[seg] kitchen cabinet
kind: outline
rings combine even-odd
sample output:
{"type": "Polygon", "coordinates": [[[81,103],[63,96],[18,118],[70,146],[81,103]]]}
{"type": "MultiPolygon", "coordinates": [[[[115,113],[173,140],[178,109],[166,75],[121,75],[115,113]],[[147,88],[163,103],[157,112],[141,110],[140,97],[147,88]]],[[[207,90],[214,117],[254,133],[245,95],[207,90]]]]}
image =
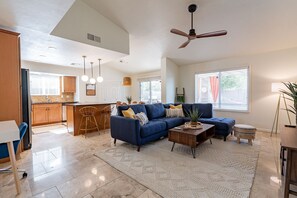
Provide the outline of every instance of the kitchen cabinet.
{"type": "Polygon", "coordinates": [[[65,76],[61,77],[61,92],[66,93],[75,93],[76,91],[76,77],[74,76],[65,76]]]}
{"type": "Polygon", "coordinates": [[[0,121],[9,120],[15,120],[18,125],[22,122],[21,93],[21,78],[20,74],[21,70],[20,63],[20,43],[19,34],[17,33],[1,29],[0,30],[0,70],[1,68],[0,77],[0,107],[1,111],[0,116],[0,121]]]}
{"type": "Polygon", "coordinates": [[[62,120],[62,105],[61,103],[57,104],[52,104],[48,103],[50,104],[33,104],[32,107],[32,115],[33,113],[32,125],[38,125],[54,123],[61,122],[62,120]]]}

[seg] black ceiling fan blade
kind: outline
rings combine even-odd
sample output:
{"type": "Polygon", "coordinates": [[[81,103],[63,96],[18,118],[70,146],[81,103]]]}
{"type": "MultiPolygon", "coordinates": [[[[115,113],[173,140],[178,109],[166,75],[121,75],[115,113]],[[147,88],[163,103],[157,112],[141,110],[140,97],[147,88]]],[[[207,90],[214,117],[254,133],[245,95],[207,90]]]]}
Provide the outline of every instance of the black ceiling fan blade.
{"type": "Polygon", "coordinates": [[[190,42],[192,40],[188,40],[180,46],[179,49],[181,48],[185,48],[190,42]]]}
{"type": "Polygon", "coordinates": [[[182,36],[188,37],[190,36],[186,33],[182,31],[175,29],[171,29],[170,31],[171,33],[176,34],[182,36]]]}
{"type": "Polygon", "coordinates": [[[223,36],[227,34],[227,31],[225,30],[219,30],[221,31],[217,31],[201,34],[197,35],[196,38],[203,38],[212,37],[223,36]]]}

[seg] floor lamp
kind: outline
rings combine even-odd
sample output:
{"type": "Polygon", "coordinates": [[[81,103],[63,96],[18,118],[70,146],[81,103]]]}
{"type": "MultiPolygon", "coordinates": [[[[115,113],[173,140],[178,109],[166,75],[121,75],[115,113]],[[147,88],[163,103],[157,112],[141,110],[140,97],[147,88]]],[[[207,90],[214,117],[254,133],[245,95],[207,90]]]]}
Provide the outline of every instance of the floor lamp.
{"type": "Polygon", "coordinates": [[[270,136],[272,136],[272,134],[275,128],[275,133],[277,133],[278,129],[279,119],[279,115],[281,103],[281,100],[283,100],[285,107],[285,108],[289,122],[290,126],[291,124],[291,122],[288,110],[286,101],[283,93],[280,92],[280,90],[282,90],[286,89],[285,85],[282,83],[272,83],[271,88],[271,92],[275,93],[279,93],[279,95],[277,105],[276,112],[274,118],[273,124],[270,136]]]}

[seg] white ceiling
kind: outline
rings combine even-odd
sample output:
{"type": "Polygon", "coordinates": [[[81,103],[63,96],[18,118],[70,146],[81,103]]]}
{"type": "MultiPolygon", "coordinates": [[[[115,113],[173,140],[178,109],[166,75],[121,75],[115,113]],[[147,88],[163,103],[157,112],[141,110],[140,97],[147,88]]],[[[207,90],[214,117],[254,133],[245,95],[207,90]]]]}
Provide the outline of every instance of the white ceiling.
{"type": "Polygon", "coordinates": [[[82,0],[87,4],[130,33],[130,55],[120,59],[123,55],[118,53],[110,55],[110,51],[76,43],[49,35],[51,31],[71,6],[74,0],[0,0],[0,24],[19,30],[22,34],[22,58],[62,65],[69,64],[70,59],[65,61],[65,57],[71,58],[71,62],[81,62],[80,55],[85,54],[94,54],[94,58],[99,53],[105,54],[106,61],[114,59],[103,66],[110,66],[129,73],[138,73],[160,69],[161,57],[168,57],[178,64],[183,65],[236,56],[259,53],[295,47],[297,46],[297,14],[296,10],[297,0],[177,0],[82,0]],[[227,36],[215,38],[197,39],[191,42],[186,49],[177,49],[186,39],[170,33],[170,28],[176,28],[188,32],[190,24],[190,17],[186,7],[191,3],[195,3],[199,6],[194,16],[194,25],[198,34],[223,29],[228,31],[227,36]],[[57,50],[49,50],[48,47],[57,44],[57,50]],[[48,57],[39,56],[43,54],[48,57]]]}

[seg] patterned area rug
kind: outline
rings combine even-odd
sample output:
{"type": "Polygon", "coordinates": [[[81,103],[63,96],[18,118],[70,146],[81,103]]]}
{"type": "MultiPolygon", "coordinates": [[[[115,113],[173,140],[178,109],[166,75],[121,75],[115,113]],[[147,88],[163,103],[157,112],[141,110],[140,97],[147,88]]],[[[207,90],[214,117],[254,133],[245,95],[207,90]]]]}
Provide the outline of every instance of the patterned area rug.
{"type": "Polygon", "coordinates": [[[212,138],[213,144],[208,141],[198,146],[196,152],[196,159],[193,159],[190,148],[176,143],[173,153],[170,151],[172,144],[167,138],[141,147],[141,152],[137,152],[135,147],[125,143],[119,144],[115,147],[101,151],[95,155],[108,163],[112,166],[164,197],[177,198],[186,197],[184,198],[203,197],[223,197],[230,198],[249,197],[250,192],[252,185],[260,149],[260,143],[255,141],[252,147],[246,143],[236,144],[235,140],[227,140],[227,142],[212,138]]]}

